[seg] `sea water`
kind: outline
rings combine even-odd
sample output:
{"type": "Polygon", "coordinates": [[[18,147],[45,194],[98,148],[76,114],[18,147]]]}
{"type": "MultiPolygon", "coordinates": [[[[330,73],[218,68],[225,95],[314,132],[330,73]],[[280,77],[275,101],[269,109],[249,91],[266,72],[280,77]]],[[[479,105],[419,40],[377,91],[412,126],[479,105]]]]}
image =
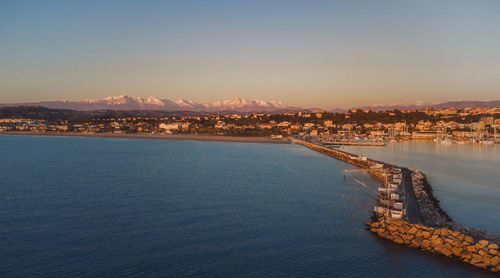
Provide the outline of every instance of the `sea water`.
{"type": "MultiPolygon", "coordinates": [[[[131,139],[19,136],[0,136],[0,277],[290,277],[474,277],[491,275],[454,260],[408,248],[378,238],[364,228],[364,222],[369,220],[374,202],[366,193],[360,191],[350,176],[344,179],[343,172],[349,165],[298,145],[235,143],[131,139]]],[[[454,217],[455,211],[448,208],[460,203],[446,201],[455,197],[440,190],[437,194],[454,217]]],[[[377,186],[377,181],[362,172],[356,176],[369,184],[377,186]]],[[[476,214],[492,219],[490,212],[482,209],[476,214]]],[[[431,171],[425,171],[435,183],[431,171]]],[[[470,187],[471,195],[478,189],[470,187]]],[[[471,205],[470,210],[483,207],[471,205]]],[[[477,172],[483,171],[470,165],[477,172]]]]}

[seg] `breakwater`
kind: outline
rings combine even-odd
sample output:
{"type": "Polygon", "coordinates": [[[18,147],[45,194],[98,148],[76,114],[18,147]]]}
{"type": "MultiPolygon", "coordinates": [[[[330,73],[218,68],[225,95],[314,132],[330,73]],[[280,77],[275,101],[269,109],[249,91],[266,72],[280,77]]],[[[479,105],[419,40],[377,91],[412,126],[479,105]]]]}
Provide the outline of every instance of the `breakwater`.
{"type": "Polygon", "coordinates": [[[366,228],[370,230],[382,238],[387,239],[399,244],[403,244],[413,248],[417,248],[426,251],[443,255],[449,257],[453,257],[463,262],[471,264],[477,267],[495,272],[500,272],[500,264],[499,245],[486,240],[478,240],[466,234],[443,227],[439,228],[427,226],[420,224],[413,224],[403,221],[388,219],[383,217],[375,221],[366,223],[366,228]]]}
{"type": "Polygon", "coordinates": [[[500,236],[480,229],[464,226],[453,221],[449,215],[440,207],[439,202],[434,196],[432,192],[432,188],[428,182],[426,176],[420,171],[413,169],[408,169],[411,171],[412,187],[415,194],[423,224],[433,227],[445,227],[454,231],[458,231],[479,240],[487,240],[499,243],[500,239],[500,236]]]}
{"type": "Polygon", "coordinates": [[[392,175],[399,172],[403,173],[403,186],[399,186],[399,190],[403,191],[403,205],[402,214],[394,213],[394,203],[389,196],[386,200],[380,200],[387,205],[387,209],[379,204],[374,209],[373,222],[366,222],[366,227],[380,237],[401,244],[450,257],[454,257],[463,262],[494,272],[500,272],[500,254],[498,248],[499,236],[482,230],[463,226],[454,222],[448,214],[440,207],[439,202],[434,196],[432,189],[425,176],[421,171],[409,168],[401,167],[338,150],[331,149],[308,142],[289,137],[290,141],[307,147],[335,158],[368,170],[369,174],[382,181],[386,187],[380,188],[392,196],[392,184],[388,183],[388,177],[392,179],[392,175]],[[412,201],[415,201],[416,212],[410,214],[412,201]]]}
{"type": "Polygon", "coordinates": [[[385,146],[385,143],[381,142],[364,142],[346,141],[327,141],[329,142],[325,142],[322,144],[329,145],[342,145],[359,146],[385,146]]]}

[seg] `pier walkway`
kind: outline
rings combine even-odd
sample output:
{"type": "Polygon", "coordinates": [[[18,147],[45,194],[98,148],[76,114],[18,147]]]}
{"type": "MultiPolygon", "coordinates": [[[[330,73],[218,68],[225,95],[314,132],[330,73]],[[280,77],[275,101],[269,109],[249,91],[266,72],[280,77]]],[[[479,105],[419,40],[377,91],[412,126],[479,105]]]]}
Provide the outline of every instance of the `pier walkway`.
{"type": "Polygon", "coordinates": [[[422,218],[420,214],[416,197],[413,189],[411,175],[411,171],[403,168],[402,170],[403,176],[403,184],[405,191],[407,221],[413,224],[422,223],[422,218]]]}

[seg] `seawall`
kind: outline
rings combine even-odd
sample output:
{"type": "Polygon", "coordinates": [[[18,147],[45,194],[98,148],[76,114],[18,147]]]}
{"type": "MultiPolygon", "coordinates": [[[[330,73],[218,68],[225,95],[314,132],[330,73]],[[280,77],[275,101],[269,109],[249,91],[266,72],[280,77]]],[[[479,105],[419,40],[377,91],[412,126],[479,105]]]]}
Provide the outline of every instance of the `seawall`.
{"type": "MultiPolygon", "coordinates": [[[[407,196],[415,196],[418,217],[414,217],[410,220],[408,214],[402,219],[397,220],[386,214],[374,213],[373,222],[366,222],[366,228],[377,234],[379,237],[390,240],[396,243],[434,253],[456,258],[461,261],[494,272],[500,272],[500,255],[498,246],[500,236],[478,229],[463,226],[454,222],[448,214],[440,207],[439,202],[434,196],[432,188],[426,177],[421,171],[409,168],[395,166],[391,164],[362,157],[335,149],[331,149],[311,143],[293,138],[289,138],[290,141],[354,165],[367,169],[370,174],[383,182],[387,181],[386,172],[391,172],[387,169],[401,169],[405,174],[405,187],[412,191],[407,196]]],[[[405,208],[410,209],[408,205],[410,200],[406,200],[405,208]]]]}

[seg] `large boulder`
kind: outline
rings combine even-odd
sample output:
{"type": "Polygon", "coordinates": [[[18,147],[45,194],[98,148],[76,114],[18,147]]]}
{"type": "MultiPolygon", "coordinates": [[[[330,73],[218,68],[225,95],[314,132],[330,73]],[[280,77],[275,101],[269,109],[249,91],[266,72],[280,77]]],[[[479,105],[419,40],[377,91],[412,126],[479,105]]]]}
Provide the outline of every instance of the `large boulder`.
{"type": "Polygon", "coordinates": [[[473,264],[475,266],[483,269],[487,269],[488,265],[483,262],[477,262],[473,264]]]}
{"type": "Polygon", "coordinates": [[[475,253],[477,252],[477,248],[476,250],[475,246],[471,245],[467,246],[466,245],[466,249],[468,252],[475,253]]]}
{"type": "Polygon", "coordinates": [[[462,253],[463,249],[458,247],[453,247],[451,250],[454,256],[459,257],[460,257],[461,253],[462,253]]]}
{"type": "Polygon", "coordinates": [[[486,240],[480,240],[478,243],[483,247],[489,246],[488,245],[489,242],[486,240]]]}
{"type": "Polygon", "coordinates": [[[451,249],[447,248],[448,247],[443,247],[440,251],[440,253],[448,257],[452,257],[453,253],[452,253],[451,249]]]}
{"type": "Polygon", "coordinates": [[[495,268],[490,269],[490,271],[495,272],[500,272],[500,265],[499,265],[495,268]]]}
{"type": "Polygon", "coordinates": [[[460,256],[460,259],[463,261],[469,261],[472,257],[471,253],[467,252],[463,252],[460,256]]]}
{"type": "Polygon", "coordinates": [[[482,260],[485,264],[490,265],[491,263],[491,258],[488,254],[484,254],[486,255],[483,255],[482,260]]]}
{"type": "Polygon", "coordinates": [[[395,232],[398,228],[397,226],[393,225],[388,225],[387,228],[388,231],[392,233],[393,232],[395,232]]]}
{"type": "Polygon", "coordinates": [[[461,233],[457,231],[451,231],[451,235],[456,238],[458,238],[461,233]]]}
{"type": "Polygon", "coordinates": [[[426,238],[430,238],[432,234],[430,231],[422,231],[421,236],[422,234],[422,237],[426,238]]]}
{"type": "Polygon", "coordinates": [[[491,258],[490,262],[492,266],[500,266],[500,259],[497,255],[496,257],[491,258]]]}
{"type": "Polygon", "coordinates": [[[415,248],[419,248],[420,246],[420,242],[416,239],[412,240],[409,245],[409,246],[415,248]]]}
{"type": "Polygon", "coordinates": [[[410,241],[414,239],[416,237],[412,234],[406,234],[405,236],[407,240],[411,240],[410,241]]]}
{"type": "Polygon", "coordinates": [[[446,236],[448,235],[450,231],[449,230],[445,228],[441,228],[440,231],[440,235],[442,236],[446,236]]]}
{"type": "Polygon", "coordinates": [[[483,244],[482,246],[479,242],[474,245],[474,246],[478,251],[478,252],[484,249],[484,248],[483,244]]]}
{"type": "Polygon", "coordinates": [[[431,239],[431,246],[434,247],[438,246],[443,244],[443,240],[441,238],[437,238],[435,239],[431,239]]]}
{"type": "Polygon", "coordinates": [[[479,262],[482,261],[482,256],[479,255],[475,253],[472,253],[472,257],[471,262],[472,264],[472,260],[479,261],[479,262]]]}
{"type": "Polygon", "coordinates": [[[475,241],[474,240],[473,238],[469,236],[465,236],[464,240],[469,243],[471,244],[475,241]]]}
{"type": "Polygon", "coordinates": [[[394,242],[398,243],[399,244],[403,244],[404,242],[404,241],[401,237],[397,236],[394,238],[394,242]]]}
{"type": "Polygon", "coordinates": [[[414,227],[412,227],[406,232],[409,234],[416,234],[418,230],[417,229],[417,228],[413,226],[414,227]]]}
{"type": "Polygon", "coordinates": [[[422,239],[421,248],[425,250],[430,250],[431,248],[431,241],[426,239],[424,239],[423,241],[422,239]]]}
{"type": "Polygon", "coordinates": [[[464,246],[463,242],[457,239],[456,239],[454,240],[453,240],[452,244],[455,246],[459,247],[463,247],[464,246]]]}

